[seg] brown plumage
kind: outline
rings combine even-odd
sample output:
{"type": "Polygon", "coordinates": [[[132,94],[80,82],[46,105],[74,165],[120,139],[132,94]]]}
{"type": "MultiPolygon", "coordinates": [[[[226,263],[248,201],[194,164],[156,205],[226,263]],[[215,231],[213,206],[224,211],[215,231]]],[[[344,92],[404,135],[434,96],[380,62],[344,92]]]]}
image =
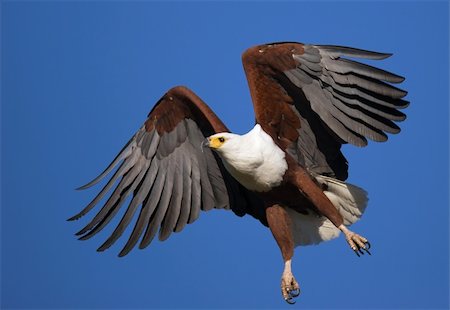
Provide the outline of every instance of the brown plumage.
{"type": "Polygon", "coordinates": [[[342,230],[352,249],[358,254],[369,253],[367,240],[345,228],[358,219],[364,210],[367,199],[363,190],[344,182],[348,173],[348,164],[340,149],[342,144],[349,143],[359,146],[367,146],[367,138],[377,141],[387,141],[387,133],[398,133],[401,129],[394,123],[405,119],[405,115],[398,110],[406,107],[409,103],[402,99],[407,93],[390,84],[403,82],[403,77],[350,60],[344,57],[382,59],[391,55],[343,47],[308,45],[287,42],[256,46],[245,51],[242,57],[255,112],[256,121],[283,153],[282,159],[287,165],[281,180],[266,190],[248,190],[236,178],[218,149],[226,139],[219,135],[219,146],[201,147],[205,142],[209,144],[218,133],[225,133],[229,130],[207,105],[188,88],[180,86],[170,89],[155,105],[144,124],[105,170],[94,180],[81,188],[86,188],[94,185],[119,165],[110,180],[89,205],[69,220],[77,219],[89,212],[113,187],[115,180],[119,182],[97,215],[77,234],[82,239],[88,239],[97,233],[113,218],[128,196],[132,197],[120,222],[112,234],[98,250],[103,251],[112,245],[122,234],[138,209],[139,215],[132,232],[120,256],[126,255],[140,240],[139,248],[148,246],[158,231],[160,240],[166,240],[172,232],[178,232],[197,219],[201,210],[230,209],[240,216],[250,214],[269,227],[281,250],[285,265],[282,280],[282,295],[290,304],[299,293],[299,287],[291,271],[291,261],[295,245],[316,243],[333,238],[342,230]],[[306,228],[298,227],[300,222],[310,226],[306,228]]]}

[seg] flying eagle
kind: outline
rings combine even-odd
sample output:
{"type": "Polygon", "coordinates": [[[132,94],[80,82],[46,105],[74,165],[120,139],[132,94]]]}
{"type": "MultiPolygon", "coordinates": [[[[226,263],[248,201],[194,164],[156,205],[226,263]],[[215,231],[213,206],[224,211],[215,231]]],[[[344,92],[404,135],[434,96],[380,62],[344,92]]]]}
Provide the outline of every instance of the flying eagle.
{"type": "Polygon", "coordinates": [[[186,87],[178,86],[167,91],[152,109],[145,122],[106,169],[95,179],[79,189],[85,189],[94,185],[118,167],[101,191],[81,212],[68,220],[76,220],[88,213],[113,188],[112,193],[93,219],[77,234],[82,240],[89,239],[104,228],[117,213],[127,199],[132,197],[119,223],[111,235],[97,250],[103,251],[110,247],[123,233],[137,211],[140,211],[132,232],[119,256],[125,256],[138,242],[141,249],[149,245],[157,233],[160,240],[166,240],[172,232],[178,232],[198,218],[201,210],[230,209],[238,216],[250,214],[270,229],[280,249],[284,262],[281,284],[282,297],[291,304],[301,291],[291,271],[291,262],[295,246],[313,244],[335,238],[342,232],[352,250],[358,255],[368,253],[370,245],[366,238],[349,230],[348,227],[360,218],[367,205],[367,194],[363,189],[345,182],[348,175],[348,163],[341,151],[341,145],[347,143],[362,147],[367,145],[367,139],[382,142],[388,140],[387,133],[394,134],[401,132],[395,122],[403,121],[407,116],[398,110],[407,107],[409,103],[402,99],[407,92],[391,85],[404,81],[404,77],[349,59],[356,58],[380,60],[392,55],[341,46],[313,45],[290,42],[282,42],[251,47],[243,53],[242,60],[254,106],[256,126],[244,135],[231,134],[223,123],[199,97],[186,87]]]}

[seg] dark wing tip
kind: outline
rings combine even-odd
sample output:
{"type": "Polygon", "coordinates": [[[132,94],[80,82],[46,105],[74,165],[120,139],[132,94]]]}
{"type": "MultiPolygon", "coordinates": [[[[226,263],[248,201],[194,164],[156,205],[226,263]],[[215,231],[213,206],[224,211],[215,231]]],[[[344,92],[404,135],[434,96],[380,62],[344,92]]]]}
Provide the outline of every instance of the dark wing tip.
{"type": "Polygon", "coordinates": [[[99,247],[99,249],[98,247],[96,251],[99,252],[103,252],[110,247],[106,247],[103,245],[99,247]]]}
{"type": "Polygon", "coordinates": [[[130,248],[126,248],[122,249],[118,255],[118,257],[123,257],[125,256],[131,251],[132,247],[130,248]]]}
{"type": "Polygon", "coordinates": [[[392,54],[394,53],[389,53],[377,52],[373,52],[371,53],[375,53],[377,54],[376,59],[377,60],[383,60],[388,58],[394,55],[392,54]]]}
{"type": "Polygon", "coordinates": [[[74,221],[79,219],[80,218],[82,217],[78,214],[76,215],[75,215],[65,220],[68,221],[74,221]]]}
{"type": "Polygon", "coordinates": [[[95,185],[109,173],[119,160],[117,160],[118,155],[115,160],[104,170],[101,174],[91,181],[75,189],[76,190],[78,191],[87,189],[95,185]]]}
{"type": "MultiPolygon", "coordinates": [[[[397,76],[397,81],[399,81],[394,83],[401,83],[405,81],[405,77],[398,75],[397,76]]],[[[406,92],[405,97],[407,93],[407,92],[405,91],[406,92]]]]}
{"type": "Polygon", "coordinates": [[[402,105],[399,107],[397,108],[402,109],[406,108],[410,105],[410,101],[404,100],[403,101],[403,105],[402,105]]]}
{"type": "Polygon", "coordinates": [[[88,183],[79,187],[75,188],[76,191],[84,190],[92,186],[93,184],[90,183],[92,182],[88,183]]]}
{"type": "MultiPolygon", "coordinates": [[[[83,235],[79,237],[78,240],[79,240],[83,241],[88,239],[90,238],[86,235],[83,235]]],[[[74,235],[78,236],[81,235],[79,233],[79,232],[74,235]]]]}

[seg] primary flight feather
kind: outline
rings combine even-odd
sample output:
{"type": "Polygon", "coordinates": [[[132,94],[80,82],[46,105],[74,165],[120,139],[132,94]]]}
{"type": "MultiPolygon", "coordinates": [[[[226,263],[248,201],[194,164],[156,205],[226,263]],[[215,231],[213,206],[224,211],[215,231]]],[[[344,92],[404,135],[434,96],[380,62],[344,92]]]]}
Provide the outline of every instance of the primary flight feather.
{"type": "Polygon", "coordinates": [[[124,256],[138,244],[140,249],[147,247],[158,233],[159,240],[166,240],[172,232],[178,232],[198,218],[201,210],[230,209],[240,216],[250,214],[270,229],[279,246],[285,264],[281,284],[283,298],[291,304],[299,294],[300,288],[291,271],[294,246],[319,243],[337,237],[342,231],[348,243],[357,255],[370,253],[368,240],[346,228],[359,219],[367,206],[367,194],[363,189],[345,182],[348,175],[348,163],[341,151],[341,145],[347,143],[362,147],[367,145],[368,139],[380,142],[387,141],[387,133],[396,134],[401,130],[396,123],[407,118],[400,110],[407,107],[406,92],[392,85],[402,82],[405,78],[348,58],[380,60],[392,55],[345,47],[282,42],[252,47],[243,53],[242,59],[255,111],[256,126],[244,135],[232,134],[217,116],[199,97],[186,87],[178,86],[171,89],[156,103],[145,122],[112,162],[98,177],[79,189],[84,189],[94,185],[117,168],[110,179],[90,204],[69,220],[76,220],[88,213],[112,190],[102,207],[85,227],[76,234],[83,240],[92,237],[106,226],[128,199],[131,198],[119,223],[108,239],[98,248],[99,252],[109,248],[123,233],[137,211],[138,216],[128,240],[119,255],[124,256]]]}

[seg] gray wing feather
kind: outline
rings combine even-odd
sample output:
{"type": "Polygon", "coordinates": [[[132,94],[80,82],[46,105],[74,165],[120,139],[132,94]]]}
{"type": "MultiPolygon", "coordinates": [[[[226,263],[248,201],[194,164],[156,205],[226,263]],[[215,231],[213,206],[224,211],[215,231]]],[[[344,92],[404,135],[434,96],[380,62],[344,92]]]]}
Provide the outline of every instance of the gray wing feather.
{"type": "Polygon", "coordinates": [[[359,87],[381,95],[396,99],[403,98],[406,94],[406,92],[398,88],[380,81],[373,79],[369,79],[360,77],[356,75],[352,74],[343,75],[330,71],[328,73],[334,81],[335,83],[343,85],[350,85],[359,87]]]}
{"type": "Polygon", "coordinates": [[[213,160],[214,164],[216,164],[215,160],[211,152],[202,152],[201,148],[201,144],[204,139],[204,137],[201,132],[196,125],[192,122],[188,122],[187,128],[191,142],[194,147],[194,151],[197,158],[201,158],[202,160],[197,161],[198,167],[198,171],[200,172],[201,190],[201,209],[207,211],[215,207],[214,200],[214,195],[213,191],[208,174],[208,169],[207,162],[213,160]]]}
{"type": "Polygon", "coordinates": [[[134,182],[137,178],[138,174],[140,174],[143,163],[142,160],[138,160],[135,166],[128,171],[123,177],[101,210],[97,214],[90,223],[75,235],[82,235],[88,231],[92,230],[87,234],[80,238],[84,240],[92,236],[100,230],[111,218],[111,210],[115,214],[123,203],[126,198],[130,192],[135,188],[132,188],[138,185],[134,182]],[[94,226],[98,225],[100,223],[102,224],[94,228],[94,226]]]}
{"type": "Polygon", "coordinates": [[[313,82],[313,78],[311,77],[306,73],[302,70],[290,70],[283,73],[297,86],[301,88],[302,87],[313,82]]]}
{"type": "Polygon", "coordinates": [[[401,83],[404,79],[404,78],[381,69],[376,68],[371,66],[346,59],[334,59],[323,57],[322,62],[323,66],[328,70],[341,74],[354,73],[371,78],[377,79],[393,83],[401,83]]]}
{"type": "Polygon", "coordinates": [[[192,172],[191,176],[192,180],[191,197],[191,208],[187,224],[193,223],[198,217],[201,209],[202,192],[200,176],[201,177],[199,170],[199,166],[197,158],[192,158],[192,172]]]}
{"type": "Polygon", "coordinates": [[[119,153],[107,167],[103,172],[94,179],[88,183],[78,188],[77,189],[77,190],[81,190],[86,189],[96,184],[114,169],[114,168],[119,162],[128,157],[131,153],[133,148],[136,144],[135,137],[133,137],[123,148],[119,153]]]}
{"type": "Polygon", "coordinates": [[[382,60],[393,55],[389,53],[382,53],[353,48],[340,46],[326,45],[312,45],[311,47],[315,47],[317,52],[320,50],[326,52],[330,57],[335,58],[342,56],[348,56],[352,57],[369,59],[378,60],[382,60]]]}
{"type": "Polygon", "coordinates": [[[367,137],[375,141],[380,142],[387,140],[387,136],[381,131],[372,127],[373,123],[370,125],[359,122],[358,119],[363,119],[363,118],[358,111],[350,109],[334,98],[328,88],[325,87],[324,90],[325,96],[331,104],[327,105],[331,114],[345,126],[354,132],[362,136],[367,137]],[[344,113],[347,111],[353,111],[350,113],[344,113]],[[355,115],[355,118],[351,117],[355,115]]]}
{"type": "Polygon", "coordinates": [[[89,223],[76,234],[83,240],[88,239],[100,231],[110,222],[125,203],[128,197],[132,197],[122,217],[112,233],[97,250],[102,251],[108,248],[118,240],[132,220],[139,207],[140,211],[130,236],[119,255],[126,255],[138,242],[143,235],[139,247],[143,248],[150,244],[159,229],[159,240],[166,240],[173,231],[178,232],[182,230],[186,224],[194,222],[199,216],[201,210],[209,210],[213,208],[224,208],[229,209],[229,203],[227,189],[216,159],[210,149],[201,150],[201,143],[205,137],[195,122],[189,119],[184,119],[178,123],[172,131],[159,134],[154,130],[147,132],[143,125],[106,169],[95,179],[81,188],[86,188],[95,184],[111,172],[117,164],[119,167],[107,183],[86,208],[68,220],[74,220],[80,218],[96,206],[113,187],[117,180],[120,180],[102,207],[89,223]]]}
{"type": "MultiPolygon", "coordinates": [[[[307,46],[304,50],[304,54],[300,58],[304,59],[306,61],[315,63],[319,63],[321,59],[321,56],[318,49],[316,48],[312,48],[309,46],[307,46]]],[[[298,55],[293,55],[294,58],[297,59],[298,55]]]]}
{"type": "Polygon", "coordinates": [[[184,162],[182,175],[183,177],[183,187],[181,207],[179,216],[177,220],[176,225],[174,229],[175,232],[180,232],[188,222],[190,212],[191,208],[192,190],[192,163],[190,158],[184,162]]]}
{"type": "MultiPolygon", "coordinates": [[[[137,154],[130,153],[122,163],[111,178],[103,188],[96,196],[82,211],[67,220],[76,220],[80,218],[89,212],[104,196],[108,192],[119,177],[123,177],[126,172],[136,163],[138,157],[137,154]]],[[[98,176],[95,180],[89,183],[84,186],[80,187],[80,189],[84,189],[93,185],[99,181],[98,176]]],[[[114,160],[113,163],[116,162],[115,164],[116,166],[119,162],[114,160]]],[[[103,177],[107,174],[102,173],[103,177]]],[[[110,165],[111,166],[112,162],[110,165]]]]}
{"type": "Polygon", "coordinates": [[[143,202],[156,177],[158,170],[157,160],[153,160],[150,167],[147,171],[142,183],[135,194],[119,224],[115,229],[111,235],[105,242],[98,250],[103,251],[110,247],[123,233],[126,228],[129,224],[136,211],[138,206],[143,202]]]}
{"type": "MultiPolygon", "coordinates": [[[[347,115],[352,118],[361,120],[367,124],[372,124],[376,128],[380,129],[382,131],[376,131],[377,134],[383,135],[383,140],[374,140],[377,141],[385,141],[386,136],[381,132],[384,131],[391,133],[398,133],[398,127],[393,123],[389,121],[383,122],[379,120],[375,117],[369,114],[360,111],[344,104],[333,94],[333,90],[327,87],[323,90],[327,92],[327,96],[333,104],[338,109],[345,115],[347,115]],[[386,122],[389,122],[393,125],[391,126],[386,122]]],[[[361,124],[358,126],[364,129],[365,125],[361,124]]],[[[359,133],[365,136],[367,135],[364,132],[359,133]]],[[[371,132],[367,132],[368,135],[371,132]]]]}
{"type": "Polygon", "coordinates": [[[406,117],[403,113],[395,109],[381,106],[381,107],[369,102],[362,103],[360,99],[354,98],[349,98],[333,91],[333,96],[350,106],[358,107],[358,106],[366,111],[374,114],[379,116],[386,121],[389,120],[399,121],[403,121],[406,117]]]}
{"type": "MultiPolygon", "coordinates": [[[[146,247],[150,244],[154,237],[157,231],[160,226],[164,216],[168,208],[172,194],[173,184],[174,184],[173,180],[175,171],[173,163],[167,163],[167,171],[164,185],[160,199],[158,205],[158,207],[150,220],[147,225],[145,233],[143,237],[139,246],[141,249],[146,247]]],[[[167,158],[163,159],[167,161],[167,158]]]]}
{"type": "Polygon", "coordinates": [[[321,73],[322,71],[322,65],[318,62],[309,61],[308,58],[300,57],[299,58],[296,54],[294,57],[301,65],[301,67],[307,67],[304,69],[309,69],[311,74],[318,74],[315,72],[321,73]]]}
{"type": "Polygon", "coordinates": [[[149,194],[148,198],[143,202],[139,216],[130,237],[122,250],[119,254],[119,256],[123,256],[127,254],[131,251],[138,241],[158,204],[159,204],[160,198],[162,194],[166,176],[166,169],[163,167],[159,167],[157,176],[149,194]]]}
{"type": "Polygon", "coordinates": [[[338,119],[342,115],[337,112],[326,96],[322,89],[316,81],[311,84],[307,85],[303,88],[305,92],[305,95],[311,103],[312,110],[316,112],[335,133],[343,140],[358,146],[363,146],[367,144],[367,140],[356,132],[351,130],[346,126],[338,119]],[[333,111],[334,113],[330,112],[333,111]]]}
{"type": "Polygon", "coordinates": [[[338,46],[304,45],[304,54],[292,56],[298,63],[298,67],[284,72],[287,78],[296,86],[301,89],[309,103],[311,108],[332,131],[343,141],[359,146],[367,146],[367,138],[379,142],[388,140],[386,133],[398,133],[401,129],[392,121],[401,121],[405,119],[405,115],[398,110],[408,106],[408,102],[401,99],[408,93],[388,83],[401,83],[405,78],[384,70],[341,57],[344,56],[371,59],[383,59],[392,55],[338,46]]]}
{"type": "Polygon", "coordinates": [[[398,108],[399,106],[395,104],[401,104],[400,107],[405,107],[404,101],[400,100],[391,100],[388,98],[377,98],[374,94],[372,95],[368,92],[361,89],[347,85],[343,86],[337,83],[329,76],[327,72],[323,72],[325,73],[320,76],[320,79],[324,85],[330,85],[333,89],[335,91],[342,94],[347,95],[351,97],[358,97],[373,103],[392,108],[398,108]]]}
{"type": "Polygon", "coordinates": [[[161,228],[159,234],[159,240],[163,241],[167,239],[174,230],[178,218],[179,218],[181,206],[182,206],[181,202],[183,197],[183,162],[180,157],[179,152],[176,152],[177,157],[174,160],[174,170],[175,168],[174,176],[172,194],[171,200],[164,218],[161,224],[161,228]]]}

